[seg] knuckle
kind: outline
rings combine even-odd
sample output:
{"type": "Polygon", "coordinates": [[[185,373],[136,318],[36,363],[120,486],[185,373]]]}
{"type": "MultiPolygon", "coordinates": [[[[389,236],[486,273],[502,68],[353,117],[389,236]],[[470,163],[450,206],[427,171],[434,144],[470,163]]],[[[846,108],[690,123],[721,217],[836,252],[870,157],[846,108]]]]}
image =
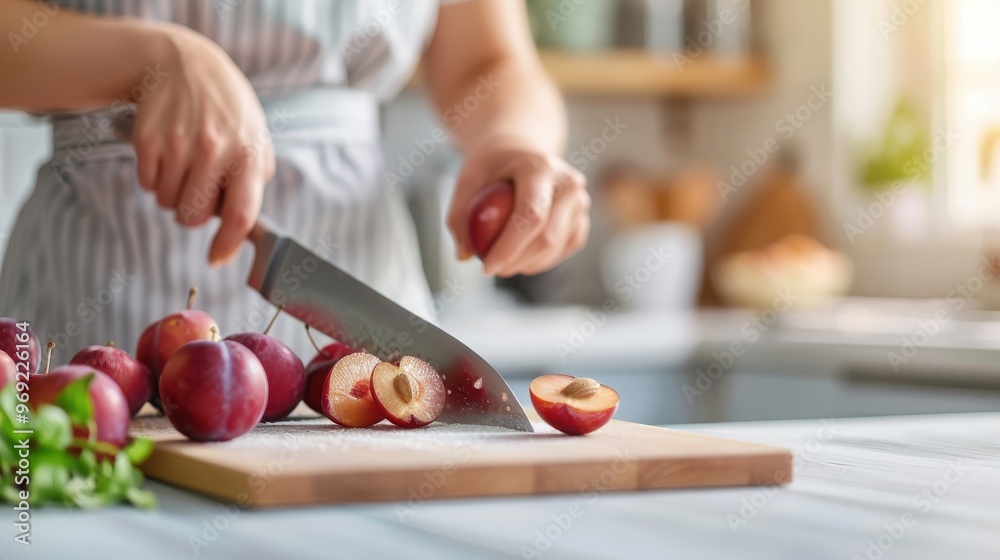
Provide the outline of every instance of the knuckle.
{"type": "Polygon", "coordinates": [[[180,151],[186,147],[189,141],[188,135],[183,130],[173,130],[167,134],[166,139],[167,146],[174,152],[180,151]]]}
{"type": "Polygon", "coordinates": [[[542,247],[546,250],[555,248],[558,244],[561,237],[560,233],[550,228],[548,228],[539,235],[538,240],[542,247]]]}
{"type": "Polygon", "coordinates": [[[227,212],[223,220],[236,229],[242,231],[251,229],[256,218],[250,210],[243,208],[238,208],[227,212]]]}
{"type": "Polygon", "coordinates": [[[195,143],[198,149],[201,154],[210,158],[219,155],[222,147],[222,138],[215,132],[207,130],[203,130],[196,135],[195,143]]]}

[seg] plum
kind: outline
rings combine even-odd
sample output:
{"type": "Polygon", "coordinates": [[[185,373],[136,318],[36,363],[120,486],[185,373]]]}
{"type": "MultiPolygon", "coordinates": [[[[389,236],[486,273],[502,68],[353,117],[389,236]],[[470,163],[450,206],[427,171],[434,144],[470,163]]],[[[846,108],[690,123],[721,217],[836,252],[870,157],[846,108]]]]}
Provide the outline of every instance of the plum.
{"type": "Polygon", "coordinates": [[[216,341],[217,330],[213,329],[213,340],[190,342],[176,351],[167,362],[159,379],[159,391],[165,413],[173,426],[184,435],[195,441],[227,441],[245,434],[256,426],[263,416],[268,399],[268,378],[260,361],[250,349],[232,340],[216,341]]]}
{"type": "Polygon", "coordinates": [[[77,353],[71,360],[69,364],[88,366],[104,372],[118,384],[126,398],[132,416],[134,416],[151,397],[153,393],[153,375],[147,366],[135,359],[122,349],[115,346],[114,341],[109,341],[108,345],[104,346],[98,345],[88,346],[77,353]]]}
{"type": "Polygon", "coordinates": [[[469,219],[470,238],[475,252],[479,258],[484,260],[512,214],[514,203],[514,197],[513,186],[508,182],[495,182],[483,188],[474,198],[471,204],[469,219]]]}
{"type": "Polygon", "coordinates": [[[29,372],[36,373],[40,364],[41,347],[38,338],[33,331],[27,324],[11,318],[0,318],[0,351],[7,353],[9,357],[16,361],[20,361],[18,355],[18,347],[27,344],[29,372]]]}
{"type": "Polygon", "coordinates": [[[363,352],[347,355],[338,361],[332,368],[324,383],[321,403],[324,415],[335,423],[347,427],[366,427],[376,424],[386,417],[375,401],[371,389],[371,380],[372,372],[381,361],[373,355],[363,352]]]}
{"type": "Polygon", "coordinates": [[[16,383],[17,372],[15,363],[6,352],[0,350],[0,391],[9,383],[16,383]]]}
{"type": "Polygon", "coordinates": [[[335,364],[346,356],[358,352],[350,346],[341,342],[333,342],[320,349],[311,336],[308,324],[306,330],[310,340],[317,351],[317,355],[307,364],[305,373],[306,377],[305,392],[303,400],[308,407],[321,414],[325,414],[323,409],[322,402],[325,381],[335,364]]]}
{"type": "Polygon", "coordinates": [[[211,340],[213,328],[218,329],[216,322],[209,314],[192,308],[197,294],[197,288],[191,287],[186,309],[169,315],[151,324],[143,331],[138,342],[136,353],[136,359],[148,367],[153,375],[153,393],[150,402],[159,409],[158,380],[165,365],[174,352],[187,343],[198,340],[211,340]]]}
{"type": "Polygon", "coordinates": [[[262,421],[267,422],[279,421],[287,417],[303,398],[306,380],[305,368],[302,362],[287,345],[278,339],[267,335],[281,311],[280,308],[262,333],[248,332],[231,335],[223,339],[236,342],[248,348],[260,361],[267,377],[268,387],[268,396],[262,421]]]}
{"type": "Polygon", "coordinates": [[[446,390],[441,376],[430,364],[411,356],[403,356],[397,363],[381,362],[376,365],[371,374],[371,392],[375,402],[388,420],[399,427],[414,428],[425,426],[438,418],[444,409],[446,398],[446,390]]]}
{"type": "MultiPolygon", "coordinates": [[[[97,440],[121,449],[127,441],[130,418],[128,403],[124,394],[116,382],[103,372],[92,367],[81,365],[69,365],[54,369],[42,375],[32,377],[30,385],[30,404],[35,409],[44,404],[55,404],[61,391],[71,382],[91,374],[95,375],[89,386],[89,390],[97,432],[97,440]]],[[[74,437],[85,439],[89,437],[89,430],[83,426],[74,426],[74,437]]]]}
{"type": "Polygon", "coordinates": [[[577,378],[561,374],[550,374],[538,377],[530,383],[529,390],[532,403],[539,416],[547,423],[558,430],[570,435],[583,435],[594,431],[605,425],[618,409],[619,397],[616,391],[590,378],[577,378]]]}

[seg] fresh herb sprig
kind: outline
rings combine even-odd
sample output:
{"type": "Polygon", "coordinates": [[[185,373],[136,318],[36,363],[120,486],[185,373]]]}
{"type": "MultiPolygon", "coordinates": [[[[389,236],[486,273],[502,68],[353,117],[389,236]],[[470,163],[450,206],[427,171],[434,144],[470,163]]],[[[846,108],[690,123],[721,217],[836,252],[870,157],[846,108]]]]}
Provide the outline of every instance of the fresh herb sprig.
{"type": "Polygon", "coordinates": [[[135,466],[143,462],[152,452],[153,443],[147,438],[135,438],[122,449],[98,440],[89,386],[94,376],[88,375],[69,383],[59,394],[55,405],[43,404],[29,416],[28,422],[15,424],[17,400],[14,383],[8,383],[0,392],[0,500],[15,503],[20,501],[20,490],[29,490],[29,501],[32,505],[57,504],[92,509],[124,501],[141,508],[155,508],[156,501],[153,493],[142,488],[144,476],[135,466]],[[17,445],[27,436],[13,433],[16,430],[31,430],[27,486],[17,474],[19,457],[17,445]],[[74,435],[74,427],[82,428],[77,433],[85,431],[87,438],[74,435]]]}

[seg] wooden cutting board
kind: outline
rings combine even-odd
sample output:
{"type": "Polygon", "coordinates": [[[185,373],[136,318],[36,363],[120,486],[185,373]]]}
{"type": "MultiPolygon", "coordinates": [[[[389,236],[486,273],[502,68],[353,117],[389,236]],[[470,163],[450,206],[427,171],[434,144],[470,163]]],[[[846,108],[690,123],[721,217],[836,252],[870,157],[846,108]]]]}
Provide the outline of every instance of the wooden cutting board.
{"type": "Polygon", "coordinates": [[[420,430],[402,430],[384,423],[368,429],[339,428],[324,418],[296,420],[260,425],[244,437],[225,443],[193,443],[174,431],[165,417],[136,419],[132,425],[132,435],[144,435],[156,441],[155,451],[141,468],[149,477],[244,507],[262,507],[385,501],[407,501],[462,497],[578,493],[668,488],[787,484],[792,478],[793,454],[785,449],[668,429],[615,421],[594,433],[579,437],[565,436],[540,423],[534,423],[537,433],[529,434],[475,426],[434,424],[420,430]]]}

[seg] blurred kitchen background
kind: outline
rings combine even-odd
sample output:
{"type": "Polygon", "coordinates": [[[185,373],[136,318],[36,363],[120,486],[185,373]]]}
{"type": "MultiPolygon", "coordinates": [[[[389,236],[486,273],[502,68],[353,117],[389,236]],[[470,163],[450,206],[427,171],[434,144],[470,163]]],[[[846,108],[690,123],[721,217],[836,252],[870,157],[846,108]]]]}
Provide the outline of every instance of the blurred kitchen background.
{"type": "MultiPolygon", "coordinates": [[[[441,325],[485,356],[508,378],[525,404],[529,379],[553,371],[594,377],[622,394],[619,418],[652,423],[859,416],[1000,409],[1000,196],[1000,1],[981,0],[527,0],[542,61],[567,97],[570,131],[567,160],[587,174],[594,201],[592,238],[586,249],[553,272],[498,282],[481,274],[477,261],[459,263],[442,220],[461,158],[449,146],[434,143],[435,131],[449,126],[434,119],[416,78],[384,112],[388,170],[405,180],[441,325]]],[[[6,234],[47,150],[48,130],[43,122],[21,115],[0,112],[0,234],[6,234]]]]}

